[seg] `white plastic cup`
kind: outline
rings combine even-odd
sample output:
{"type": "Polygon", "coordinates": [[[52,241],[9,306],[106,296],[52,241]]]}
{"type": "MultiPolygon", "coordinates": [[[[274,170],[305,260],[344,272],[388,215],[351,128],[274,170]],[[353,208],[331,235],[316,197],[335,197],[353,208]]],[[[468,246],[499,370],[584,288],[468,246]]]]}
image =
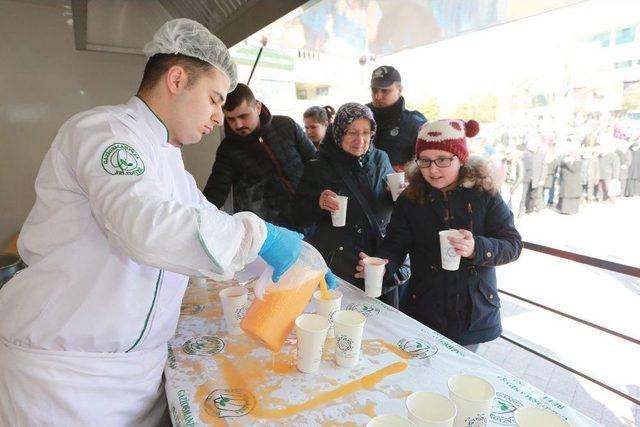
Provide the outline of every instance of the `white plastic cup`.
{"type": "Polygon", "coordinates": [[[228,333],[232,335],[238,335],[243,334],[240,323],[246,311],[248,297],[248,293],[247,289],[241,286],[233,286],[222,290],[219,292],[228,333]]]}
{"type": "Polygon", "coordinates": [[[395,173],[387,174],[387,181],[389,188],[391,192],[393,201],[395,202],[403,190],[402,187],[405,181],[405,172],[399,172],[395,173]]]}
{"type": "Polygon", "coordinates": [[[368,257],[363,259],[364,266],[364,270],[365,292],[367,296],[376,298],[382,295],[382,285],[385,272],[385,262],[383,259],[375,257],[368,257]]]}
{"type": "Polygon", "coordinates": [[[332,315],[335,312],[341,309],[341,304],[343,295],[340,291],[334,290],[329,290],[329,300],[323,300],[321,291],[314,291],[313,298],[316,314],[323,316],[329,321],[330,325],[327,335],[329,337],[334,337],[334,329],[332,315]]]}
{"type": "Polygon", "coordinates": [[[348,310],[338,310],[332,316],[335,330],[336,344],[335,353],[337,365],[343,367],[353,367],[358,364],[364,325],[366,320],[365,316],[356,311],[348,310]]]}
{"type": "Polygon", "coordinates": [[[455,404],[447,397],[437,393],[422,391],[413,393],[406,398],[406,406],[409,418],[415,427],[452,427],[457,411],[455,404]]]}
{"type": "Polygon", "coordinates": [[[346,220],[347,204],[348,198],[345,196],[336,196],[336,200],[337,200],[339,204],[339,209],[331,213],[332,223],[334,227],[342,227],[346,225],[346,220]]]}
{"type": "Polygon", "coordinates": [[[318,371],[322,357],[323,348],[329,326],[329,321],[323,316],[316,314],[304,313],[297,317],[295,321],[297,341],[297,358],[296,365],[298,370],[304,373],[314,373],[318,371]]]}
{"type": "Polygon", "coordinates": [[[412,427],[411,422],[405,418],[399,415],[391,414],[387,414],[374,417],[367,423],[366,427],[412,427]]]}
{"type": "Polygon", "coordinates": [[[548,427],[570,427],[570,424],[560,416],[542,408],[526,407],[521,407],[516,410],[514,415],[517,427],[537,427],[541,426],[548,427]]]}
{"type": "Polygon", "coordinates": [[[464,374],[460,374],[452,377],[448,380],[449,396],[457,408],[457,414],[453,426],[456,427],[464,427],[468,425],[486,425],[489,421],[492,402],[496,392],[492,384],[482,378],[476,376],[464,374]]]}
{"type": "Polygon", "coordinates": [[[448,239],[448,237],[462,238],[463,234],[457,230],[453,229],[448,230],[439,231],[442,264],[442,268],[446,270],[454,271],[458,270],[461,256],[455,252],[455,248],[451,244],[448,239]]]}

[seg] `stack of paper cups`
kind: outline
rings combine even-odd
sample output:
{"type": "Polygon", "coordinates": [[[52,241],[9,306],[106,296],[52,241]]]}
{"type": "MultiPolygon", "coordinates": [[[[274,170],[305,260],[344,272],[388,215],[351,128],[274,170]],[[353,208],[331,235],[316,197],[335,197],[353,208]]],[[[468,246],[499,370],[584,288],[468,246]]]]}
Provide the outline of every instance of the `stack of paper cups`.
{"type": "Polygon", "coordinates": [[[313,297],[316,314],[320,315],[328,319],[330,326],[326,336],[333,337],[334,335],[334,330],[332,314],[341,309],[342,292],[335,290],[329,290],[329,299],[326,300],[322,298],[322,292],[318,291],[314,292],[313,297]]]}
{"type": "Polygon", "coordinates": [[[329,326],[328,320],[324,317],[317,314],[312,314],[306,313],[297,317],[295,323],[295,328],[297,339],[297,360],[296,365],[298,370],[304,373],[313,373],[318,371],[322,357],[323,348],[329,326]]]}
{"type": "Polygon", "coordinates": [[[403,189],[402,187],[405,181],[405,172],[399,172],[397,173],[387,174],[387,181],[389,188],[391,192],[393,201],[396,201],[403,189]]]}
{"type": "Polygon", "coordinates": [[[336,196],[336,200],[337,200],[339,204],[339,209],[331,213],[332,223],[334,227],[341,227],[345,226],[346,222],[347,203],[348,199],[346,196],[336,196]]]}
{"type": "Polygon", "coordinates": [[[489,418],[492,402],[495,395],[495,389],[492,384],[482,378],[476,376],[464,374],[459,374],[450,378],[448,382],[449,396],[457,408],[458,412],[454,422],[454,427],[464,427],[470,425],[487,425],[489,418]]]}
{"type": "Polygon", "coordinates": [[[353,367],[358,364],[364,325],[366,320],[363,314],[356,311],[346,310],[339,310],[333,314],[336,342],[335,356],[337,364],[342,367],[353,367]]]}
{"type": "Polygon", "coordinates": [[[367,296],[375,298],[381,296],[382,290],[382,285],[385,272],[385,262],[383,259],[374,257],[363,258],[364,270],[365,292],[367,296]]]}
{"type": "Polygon", "coordinates": [[[442,266],[443,269],[453,271],[458,270],[460,261],[460,255],[456,253],[455,248],[451,244],[448,239],[448,237],[462,238],[463,237],[462,233],[454,229],[449,230],[444,230],[439,232],[442,266]]]}
{"type": "Polygon", "coordinates": [[[234,335],[238,335],[243,334],[240,323],[246,311],[248,295],[247,289],[241,286],[235,286],[224,289],[219,292],[228,333],[234,335]]]}

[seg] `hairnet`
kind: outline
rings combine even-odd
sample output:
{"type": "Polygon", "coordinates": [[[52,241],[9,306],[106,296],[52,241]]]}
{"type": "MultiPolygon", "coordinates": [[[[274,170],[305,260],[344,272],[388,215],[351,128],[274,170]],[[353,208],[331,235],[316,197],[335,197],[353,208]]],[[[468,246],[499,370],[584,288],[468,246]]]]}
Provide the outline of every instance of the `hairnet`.
{"type": "Polygon", "coordinates": [[[159,28],[154,35],[152,40],[145,45],[143,49],[144,54],[148,57],[158,54],[180,54],[202,60],[210,64],[223,73],[229,78],[230,82],[229,92],[236,88],[237,82],[237,69],[224,43],[220,40],[201,24],[193,20],[182,18],[169,20],[159,28]]]}

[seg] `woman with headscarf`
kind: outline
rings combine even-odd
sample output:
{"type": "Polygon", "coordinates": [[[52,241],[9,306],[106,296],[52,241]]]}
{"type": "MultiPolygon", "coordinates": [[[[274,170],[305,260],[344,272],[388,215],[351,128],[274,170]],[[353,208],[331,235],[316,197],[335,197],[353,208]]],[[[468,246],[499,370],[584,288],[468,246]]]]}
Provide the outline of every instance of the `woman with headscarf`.
{"type": "MultiPolygon", "coordinates": [[[[376,253],[380,231],[374,229],[366,214],[367,210],[371,210],[379,227],[384,232],[389,221],[393,207],[392,197],[387,187],[386,175],[394,172],[389,161],[388,155],[371,144],[377,127],[369,107],[355,103],[346,103],[337,111],[333,125],[320,146],[318,158],[307,163],[294,200],[294,209],[298,225],[312,230],[305,239],[319,250],[332,270],[336,275],[364,290],[364,279],[354,279],[354,272],[361,252],[376,253]],[[347,196],[346,226],[333,227],[330,213],[338,209],[337,195],[347,196]],[[361,206],[360,199],[369,206],[361,206]],[[354,188],[361,194],[354,194],[354,188]]],[[[397,305],[397,292],[394,290],[382,295],[381,300],[391,305],[397,305]]]]}

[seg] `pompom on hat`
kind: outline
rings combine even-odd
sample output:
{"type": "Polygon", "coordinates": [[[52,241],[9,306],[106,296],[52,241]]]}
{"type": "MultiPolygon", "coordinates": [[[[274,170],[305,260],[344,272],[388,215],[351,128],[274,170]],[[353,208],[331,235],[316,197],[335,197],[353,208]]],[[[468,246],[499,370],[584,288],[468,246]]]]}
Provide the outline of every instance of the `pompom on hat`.
{"type": "Polygon", "coordinates": [[[415,152],[417,157],[423,150],[431,149],[447,151],[453,154],[459,158],[461,162],[465,162],[469,156],[469,154],[466,142],[466,137],[471,138],[477,135],[480,129],[478,121],[472,120],[467,121],[456,119],[445,119],[425,123],[421,128],[418,135],[415,152]]]}

